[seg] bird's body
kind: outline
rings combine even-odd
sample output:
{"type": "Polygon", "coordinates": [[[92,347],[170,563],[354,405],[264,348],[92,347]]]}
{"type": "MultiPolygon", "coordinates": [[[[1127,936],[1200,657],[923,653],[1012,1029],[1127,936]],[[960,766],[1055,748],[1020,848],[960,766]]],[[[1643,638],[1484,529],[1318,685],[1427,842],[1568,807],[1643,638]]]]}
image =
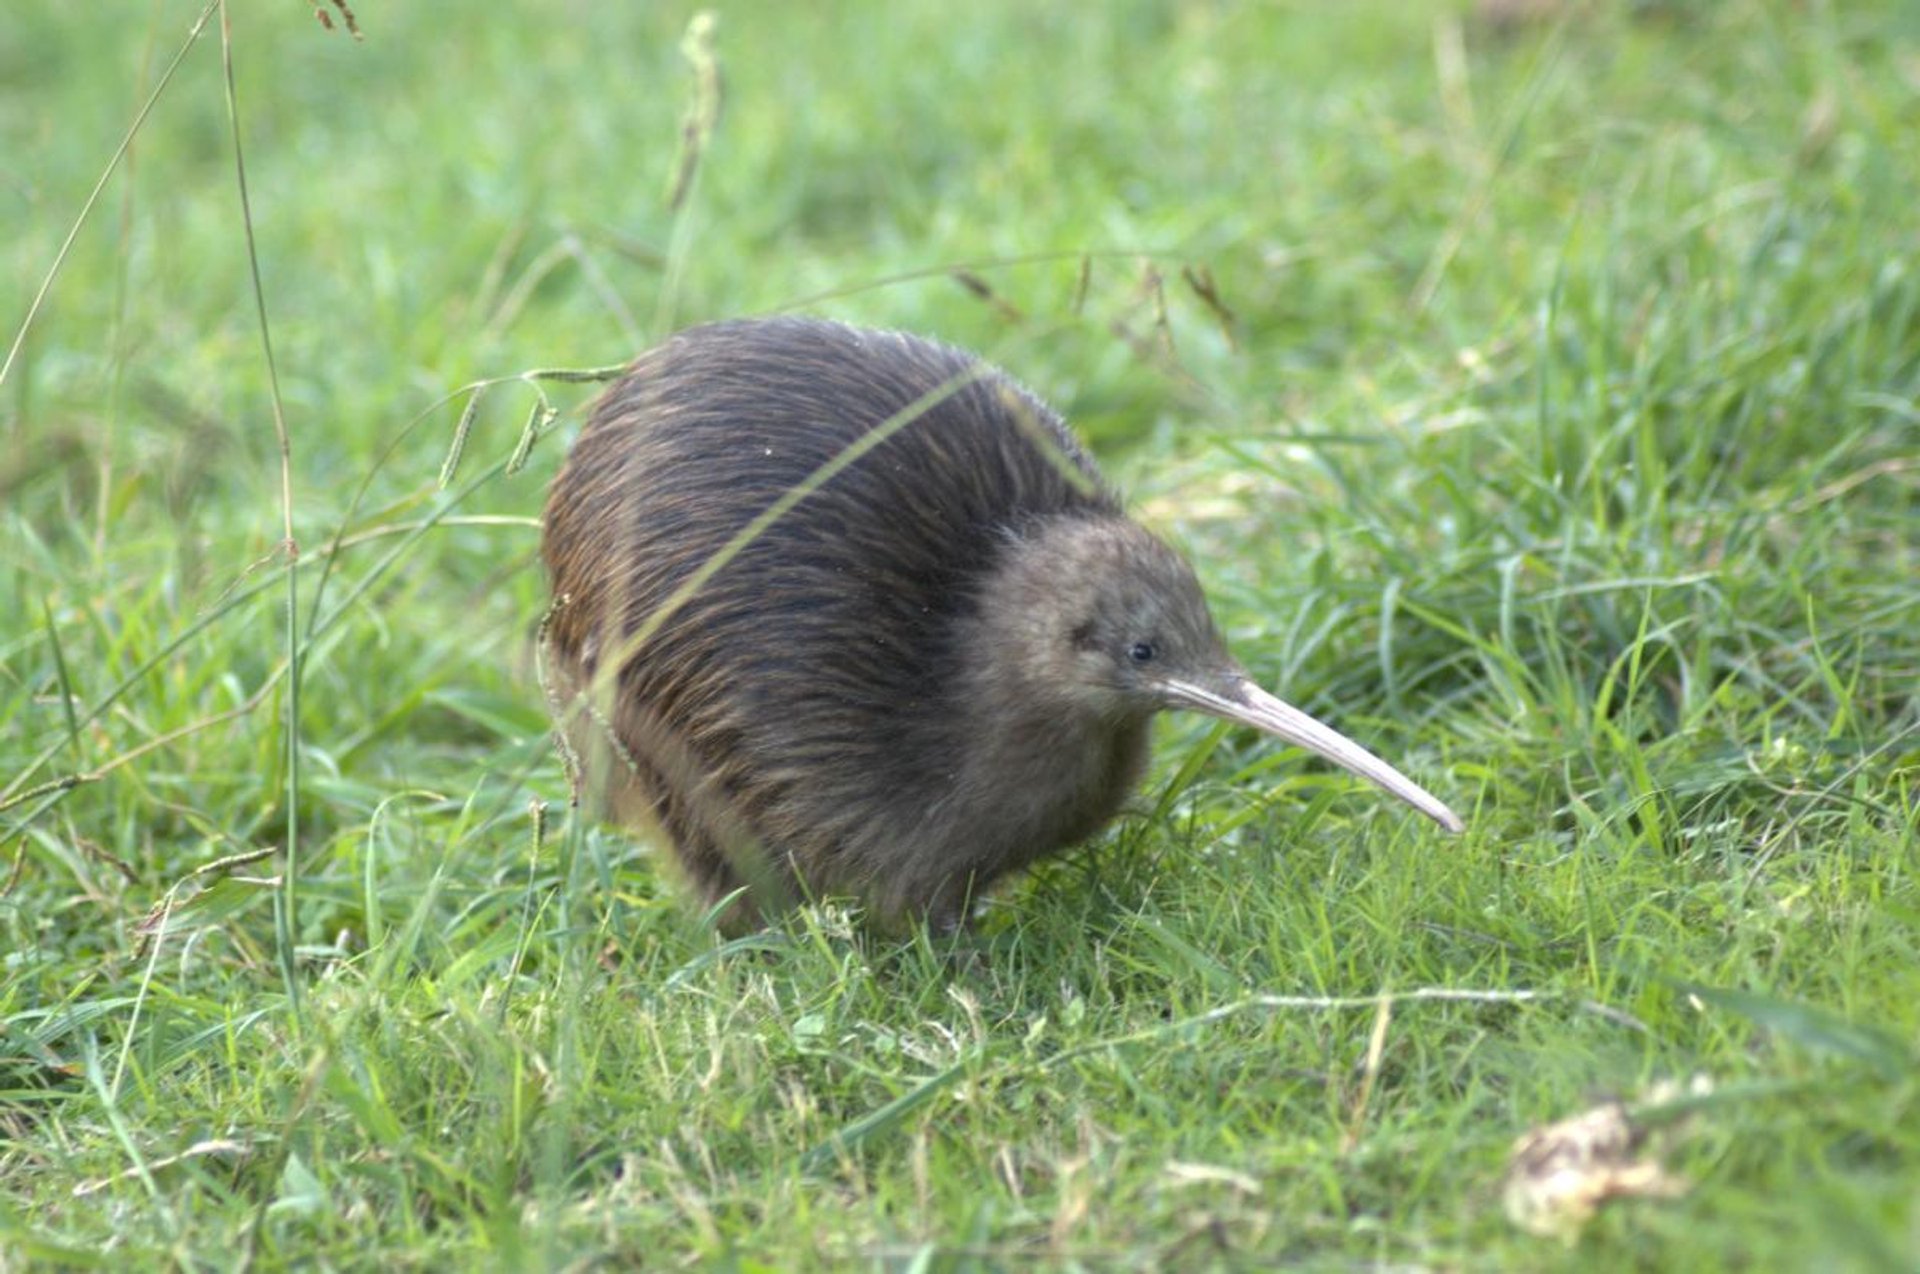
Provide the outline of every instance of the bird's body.
{"type": "Polygon", "coordinates": [[[715,901],[747,886],[735,923],[804,896],[854,895],[885,925],[922,915],[950,925],[991,880],[1089,836],[1112,817],[1142,774],[1152,712],[1178,703],[1232,716],[1243,679],[1224,652],[1189,566],[1131,520],[1059,416],[1003,374],[959,350],[912,337],[799,318],[722,323],[683,332],[645,355],[600,399],[547,500],[543,545],[556,601],[546,629],[555,704],[585,787],[618,821],[659,826],[704,895],[715,901]],[[1190,694],[1171,693],[1152,676],[1170,667],[1190,694]]]}

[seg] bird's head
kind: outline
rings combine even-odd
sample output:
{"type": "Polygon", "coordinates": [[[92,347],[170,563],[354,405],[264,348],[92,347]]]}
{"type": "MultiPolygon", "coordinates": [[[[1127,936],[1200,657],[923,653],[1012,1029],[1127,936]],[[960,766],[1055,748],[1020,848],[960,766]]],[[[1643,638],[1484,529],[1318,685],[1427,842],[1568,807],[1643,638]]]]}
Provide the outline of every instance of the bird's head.
{"type": "Polygon", "coordinates": [[[1178,553],[1143,528],[1123,517],[1061,517],[1017,537],[981,599],[983,622],[973,637],[1012,648],[993,652],[1003,694],[1025,695],[1036,711],[1054,710],[1113,720],[1138,719],[1167,708],[1195,710],[1257,729],[1301,746],[1372,782],[1454,832],[1464,825],[1446,805],[1357,743],[1269,693],[1253,682],[1228,653],[1191,567],[1178,553]]]}

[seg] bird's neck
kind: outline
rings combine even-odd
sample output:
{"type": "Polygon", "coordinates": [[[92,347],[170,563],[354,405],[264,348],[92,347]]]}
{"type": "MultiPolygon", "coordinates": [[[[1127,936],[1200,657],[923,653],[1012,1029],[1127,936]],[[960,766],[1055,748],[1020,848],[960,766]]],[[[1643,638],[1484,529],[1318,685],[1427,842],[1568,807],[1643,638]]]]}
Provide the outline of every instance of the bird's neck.
{"type": "Polygon", "coordinates": [[[1143,714],[1116,716],[1090,713],[1059,703],[1037,688],[1022,695],[1018,681],[1000,678],[969,704],[962,715],[964,745],[955,749],[957,790],[967,794],[976,807],[996,811],[975,830],[1003,843],[1019,860],[1002,862],[1002,868],[1014,867],[1050,851],[1085,840],[1111,819],[1137,785],[1146,767],[1151,716],[1143,714]]]}
{"type": "Polygon", "coordinates": [[[1088,758],[1104,765],[1124,758],[1128,750],[1143,747],[1151,717],[1148,713],[1116,715],[1091,711],[1047,693],[1047,686],[1023,687],[1013,679],[996,679],[991,685],[978,686],[958,715],[968,723],[964,736],[975,743],[971,751],[1011,778],[1043,779],[1088,758]]]}

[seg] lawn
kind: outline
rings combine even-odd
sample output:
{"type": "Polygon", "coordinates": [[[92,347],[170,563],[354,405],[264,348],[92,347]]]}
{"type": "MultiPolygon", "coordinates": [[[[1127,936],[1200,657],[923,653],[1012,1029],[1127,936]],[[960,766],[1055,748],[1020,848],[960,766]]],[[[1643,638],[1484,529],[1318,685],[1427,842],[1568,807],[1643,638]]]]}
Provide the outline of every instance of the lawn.
{"type": "Polygon", "coordinates": [[[0,38],[0,1044],[0,1268],[417,1267],[1706,1269],[1920,1268],[1920,9],[1902,0],[1420,4],[730,5],[357,5],[358,40],[336,5],[26,2],[0,38]],[[1188,549],[1235,650],[1259,680],[1374,747],[1463,813],[1459,838],[1297,751],[1193,717],[1165,717],[1137,805],[1106,834],[998,892],[965,939],[875,937],[831,902],[728,941],[681,889],[663,847],[573,817],[534,671],[540,502],[602,370],[689,322],[777,310],[911,329],[981,350],[1061,407],[1150,524],[1188,549]],[[1515,1140],[1594,1109],[1625,1115],[1633,1144],[1591,1217],[1553,1195],[1515,1140]]]}

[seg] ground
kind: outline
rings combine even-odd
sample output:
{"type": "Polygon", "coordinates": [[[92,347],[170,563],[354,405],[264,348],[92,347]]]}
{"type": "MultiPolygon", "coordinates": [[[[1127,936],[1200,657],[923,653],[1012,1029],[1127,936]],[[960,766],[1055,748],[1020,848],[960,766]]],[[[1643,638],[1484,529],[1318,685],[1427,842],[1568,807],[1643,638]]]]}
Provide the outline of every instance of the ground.
{"type": "Polygon", "coordinates": [[[28,3],[0,32],[0,431],[0,1267],[721,1265],[799,1267],[1914,1268],[1920,1252],[1920,130],[1920,12],[1908,3],[1217,4],[789,6],[357,6],[244,5],[155,0],[143,10],[28,3]],[[876,939],[831,905],[728,943],[681,891],[659,846],[572,818],[533,670],[540,498],[594,386],[547,373],[612,367],[680,324],[783,309],[913,329],[983,350],[1064,409],[1151,524],[1191,551],[1236,652],[1264,682],[1389,756],[1466,816],[1458,838],[1295,752],[1197,720],[1167,719],[1135,814],[996,897],[967,941],[876,939]],[[1544,1129],[1576,1116],[1625,1140],[1609,1175],[1585,1175],[1544,1129]],[[1556,1200],[1614,1190],[1589,1218],[1556,1200]]]}

